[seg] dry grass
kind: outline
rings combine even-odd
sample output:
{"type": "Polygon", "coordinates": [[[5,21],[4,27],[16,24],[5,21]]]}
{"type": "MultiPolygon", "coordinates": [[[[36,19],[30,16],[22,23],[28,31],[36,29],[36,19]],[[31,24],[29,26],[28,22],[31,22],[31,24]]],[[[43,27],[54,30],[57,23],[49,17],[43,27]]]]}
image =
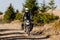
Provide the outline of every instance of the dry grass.
{"type": "Polygon", "coordinates": [[[12,21],[11,23],[0,24],[0,29],[20,29],[21,28],[21,24],[19,20],[14,20],[16,21],[12,21]]]}
{"type": "Polygon", "coordinates": [[[47,24],[43,26],[38,27],[34,27],[32,31],[35,33],[39,33],[38,32],[40,33],[42,30],[42,35],[50,35],[50,38],[46,39],[47,40],[60,40],[60,19],[58,20],[55,21],[55,22],[48,24],[47,24]]]}
{"type": "MultiPolygon", "coordinates": [[[[53,14],[60,17],[60,9],[55,9],[53,12],[53,14]]],[[[52,13],[52,10],[49,10],[48,13],[52,13]]]]}

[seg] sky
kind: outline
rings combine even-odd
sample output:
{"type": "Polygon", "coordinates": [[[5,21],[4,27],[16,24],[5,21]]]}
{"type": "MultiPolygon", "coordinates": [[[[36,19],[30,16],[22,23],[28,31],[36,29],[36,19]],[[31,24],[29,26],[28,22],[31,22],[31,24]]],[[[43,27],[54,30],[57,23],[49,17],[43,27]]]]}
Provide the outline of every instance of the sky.
{"type": "MultiPolygon", "coordinates": [[[[11,3],[12,3],[13,6],[16,11],[18,9],[20,12],[22,10],[23,6],[23,5],[25,2],[25,0],[0,0],[0,10],[1,12],[5,12],[11,3]]],[[[55,5],[57,5],[57,9],[60,9],[60,1],[59,0],[55,0],[55,5]]],[[[43,0],[37,0],[37,1],[39,4],[42,3],[43,0]]],[[[46,1],[46,5],[49,1],[49,0],[44,0],[46,1]]]]}

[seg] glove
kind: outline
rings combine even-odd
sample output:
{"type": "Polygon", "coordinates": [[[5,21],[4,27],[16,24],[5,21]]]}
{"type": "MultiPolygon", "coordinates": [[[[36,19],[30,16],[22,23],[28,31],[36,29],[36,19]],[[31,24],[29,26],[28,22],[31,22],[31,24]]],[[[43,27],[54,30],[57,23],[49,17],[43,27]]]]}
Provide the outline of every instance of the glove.
{"type": "Polygon", "coordinates": [[[26,19],[26,17],[23,18],[26,19]]]}

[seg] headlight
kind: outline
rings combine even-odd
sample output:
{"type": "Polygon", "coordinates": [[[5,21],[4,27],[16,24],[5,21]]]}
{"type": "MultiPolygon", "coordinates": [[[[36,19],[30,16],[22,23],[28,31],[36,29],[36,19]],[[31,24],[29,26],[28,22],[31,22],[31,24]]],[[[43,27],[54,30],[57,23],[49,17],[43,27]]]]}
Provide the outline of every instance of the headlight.
{"type": "Polygon", "coordinates": [[[30,24],[29,20],[26,20],[26,25],[29,25],[30,24]]]}
{"type": "Polygon", "coordinates": [[[29,22],[29,20],[26,20],[26,22],[29,22]]]}

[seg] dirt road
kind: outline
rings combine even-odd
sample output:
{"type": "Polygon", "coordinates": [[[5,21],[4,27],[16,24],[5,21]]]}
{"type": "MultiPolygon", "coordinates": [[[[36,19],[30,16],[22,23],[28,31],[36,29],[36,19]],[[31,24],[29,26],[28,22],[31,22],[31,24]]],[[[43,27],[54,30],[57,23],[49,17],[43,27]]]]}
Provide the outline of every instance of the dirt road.
{"type": "Polygon", "coordinates": [[[25,32],[23,30],[21,30],[21,24],[20,23],[8,23],[8,24],[0,24],[0,40],[20,40],[21,39],[21,40],[28,40],[29,39],[29,40],[32,40],[33,39],[36,40],[38,38],[39,40],[43,40],[44,39],[45,40],[46,39],[46,36],[45,35],[34,35],[32,34],[30,36],[27,36],[27,34],[25,34],[25,32]],[[25,38],[28,38],[28,39],[25,38]],[[22,39],[22,38],[24,38],[22,39]],[[35,39],[34,38],[35,38],[35,39]]]}

